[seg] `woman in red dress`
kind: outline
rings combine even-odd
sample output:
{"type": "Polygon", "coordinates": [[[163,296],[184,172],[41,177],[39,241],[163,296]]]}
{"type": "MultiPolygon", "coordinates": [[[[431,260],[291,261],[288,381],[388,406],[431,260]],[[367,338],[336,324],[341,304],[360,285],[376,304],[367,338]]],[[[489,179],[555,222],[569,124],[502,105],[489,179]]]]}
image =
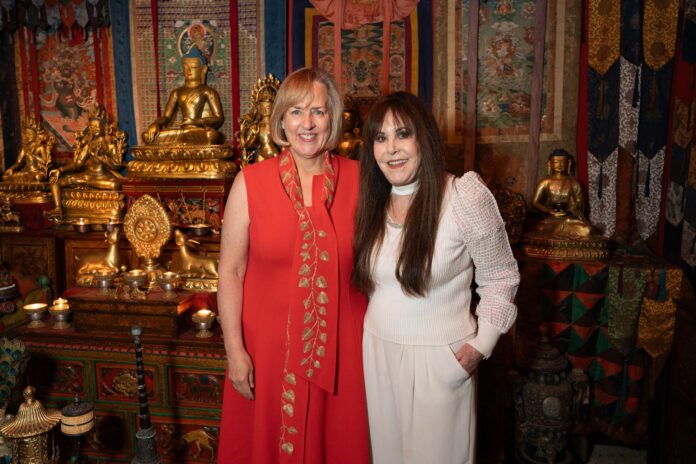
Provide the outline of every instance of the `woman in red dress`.
{"type": "Polygon", "coordinates": [[[329,153],[341,139],[342,100],[331,78],[317,70],[303,69],[290,74],[279,88],[271,115],[271,136],[277,145],[285,148],[279,156],[250,166],[236,176],[226,207],[219,266],[218,302],[228,363],[218,455],[218,463],[268,464],[278,462],[318,464],[369,463],[369,445],[365,396],[362,375],[361,341],[366,298],[351,287],[353,219],[357,199],[359,175],[357,163],[329,153]]]}

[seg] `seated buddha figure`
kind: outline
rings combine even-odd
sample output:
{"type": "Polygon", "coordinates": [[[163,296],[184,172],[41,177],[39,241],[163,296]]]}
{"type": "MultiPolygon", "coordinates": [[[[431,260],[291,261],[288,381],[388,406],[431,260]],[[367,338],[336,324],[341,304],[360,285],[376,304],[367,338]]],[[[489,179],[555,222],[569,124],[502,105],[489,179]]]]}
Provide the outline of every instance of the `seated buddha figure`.
{"type": "Polygon", "coordinates": [[[359,119],[357,109],[352,98],[347,96],[344,103],[344,107],[342,123],[342,138],[337,148],[337,152],[342,156],[352,159],[356,159],[360,148],[363,142],[359,134],[358,121],[359,119]]]}
{"type": "Polygon", "coordinates": [[[9,183],[40,182],[46,181],[49,166],[52,160],[51,154],[56,142],[55,138],[30,117],[26,117],[23,126],[23,144],[15,163],[11,166],[3,173],[2,180],[9,183]]]}
{"type": "Polygon", "coordinates": [[[217,91],[207,86],[205,82],[208,69],[208,61],[201,51],[196,47],[192,47],[190,51],[182,57],[182,62],[185,84],[173,90],[170,94],[163,115],[155,120],[142,135],[144,140],[148,144],[160,145],[167,144],[182,144],[209,145],[223,143],[224,136],[217,130],[223,123],[224,119],[221,102],[217,91]],[[178,123],[175,118],[180,109],[182,117],[178,123]]]}
{"type": "Polygon", "coordinates": [[[581,184],[571,173],[574,158],[564,149],[557,149],[550,154],[547,164],[547,169],[549,176],[541,180],[537,185],[532,204],[537,209],[547,215],[536,227],[535,234],[551,238],[585,240],[595,235],[595,231],[584,215],[584,205],[581,184]]]}
{"type": "Polygon", "coordinates": [[[270,74],[264,78],[259,80],[252,91],[252,108],[248,113],[239,119],[240,128],[236,135],[240,146],[242,166],[261,161],[278,155],[280,151],[272,140],[270,133],[270,117],[273,104],[280,83],[278,79],[270,74]]]}
{"type": "MultiPolygon", "coordinates": [[[[76,133],[76,141],[73,148],[74,155],[72,161],[49,172],[49,180],[55,207],[48,215],[60,218],[64,217],[63,204],[66,189],[109,191],[116,193],[108,199],[119,199],[120,181],[121,175],[117,172],[122,166],[124,153],[126,149],[126,134],[113,126],[107,124],[106,116],[103,109],[95,107],[89,117],[88,126],[83,130],[76,133]]],[[[94,206],[89,203],[89,195],[82,195],[84,202],[80,209],[84,210],[82,215],[94,218],[106,214],[106,218],[114,216],[107,211],[93,210],[94,206]]],[[[106,197],[99,194],[102,206],[106,197]]]]}

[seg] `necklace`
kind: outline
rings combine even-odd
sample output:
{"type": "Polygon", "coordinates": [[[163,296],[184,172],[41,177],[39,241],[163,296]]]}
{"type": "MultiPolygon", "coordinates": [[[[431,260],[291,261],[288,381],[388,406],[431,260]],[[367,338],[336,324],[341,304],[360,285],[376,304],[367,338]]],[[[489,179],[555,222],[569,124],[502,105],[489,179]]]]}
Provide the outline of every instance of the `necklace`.
{"type": "Polygon", "coordinates": [[[392,220],[391,216],[388,214],[387,213],[386,222],[387,224],[398,229],[400,229],[404,227],[404,225],[396,222],[392,220]]]}
{"type": "Polygon", "coordinates": [[[413,194],[418,190],[420,181],[417,179],[409,184],[398,186],[392,185],[391,194],[399,196],[404,196],[413,194]]]}

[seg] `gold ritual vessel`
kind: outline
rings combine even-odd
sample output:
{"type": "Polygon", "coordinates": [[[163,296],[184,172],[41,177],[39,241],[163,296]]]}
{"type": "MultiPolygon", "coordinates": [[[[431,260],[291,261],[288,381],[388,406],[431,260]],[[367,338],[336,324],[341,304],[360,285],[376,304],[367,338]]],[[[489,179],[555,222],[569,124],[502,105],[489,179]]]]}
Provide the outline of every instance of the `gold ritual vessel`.
{"type": "Polygon", "coordinates": [[[137,199],[130,207],[124,219],[124,226],[125,234],[135,251],[137,256],[142,259],[140,267],[148,273],[148,281],[152,287],[156,284],[163,269],[157,260],[161,253],[161,249],[168,241],[172,232],[172,227],[166,211],[159,201],[147,194],[137,199]]]}
{"type": "Polygon", "coordinates": [[[52,464],[58,462],[59,454],[57,445],[53,439],[52,430],[60,422],[61,412],[54,409],[45,409],[41,403],[34,398],[35,392],[34,387],[29,386],[24,389],[23,394],[25,400],[19,407],[17,414],[13,419],[6,422],[0,427],[0,434],[11,442],[13,462],[25,464],[52,464]]]}
{"type": "Polygon", "coordinates": [[[363,142],[360,136],[358,109],[354,99],[350,95],[345,97],[342,124],[342,138],[337,148],[338,154],[350,159],[357,159],[359,150],[363,142]]]}
{"type": "Polygon", "coordinates": [[[220,98],[216,90],[206,85],[206,78],[208,70],[208,60],[195,45],[181,60],[184,74],[185,83],[171,92],[163,115],[150,124],[142,135],[145,145],[132,147],[133,160],[127,163],[128,177],[163,178],[195,178],[218,179],[233,176],[236,170],[235,164],[227,159],[232,156],[232,147],[224,144],[224,135],[218,130],[224,121],[224,117],[220,98]],[[177,122],[176,117],[180,111],[181,119],[177,122]]]}
{"type": "Polygon", "coordinates": [[[247,114],[239,118],[240,128],[236,135],[240,150],[241,167],[273,157],[277,156],[280,151],[271,138],[270,129],[270,119],[273,102],[280,86],[280,81],[276,77],[269,73],[266,77],[259,79],[253,88],[251,98],[252,108],[247,114]]]}
{"type": "Polygon", "coordinates": [[[608,241],[601,236],[585,217],[582,187],[578,180],[572,175],[573,159],[567,151],[560,149],[552,152],[547,163],[548,176],[540,181],[537,185],[532,205],[546,216],[531,231],[524,235],[522,249],[527,255],[540,258],[578,260],[599,260],[608,257],[608,241]]]}
{"type": "Polygon", "coordinates": [[[23,137],[21,150],[15,163],[4,172],[0,184],[0,193],[9,195],[14,202],[27,203],[46,203],[50,201],[51,197],[47,180],[48,170],[52,160],[52,153],[56,143],[55,137],[41,126],[39,122],[28,116],[24,118],[22,132],[23,137]]]}
{"type": "Polygon", "coordinates": [[[118,171],[123,166],[123,156],[126,150],[126,133],[117,129],[116,124],[110,124],[104,109],[95,106],[89,116],[88,126],[84,130],[76,132],[76,140],[73,146],[73,157],[72,161],[49,172],[49,182],[55,208],[46,215],[56,222],[71,223],[81,218],[95,224],[107,223],[111,220],[121,220],[125,207],[124,197],[120,190],[122,177],[118,171]]]}

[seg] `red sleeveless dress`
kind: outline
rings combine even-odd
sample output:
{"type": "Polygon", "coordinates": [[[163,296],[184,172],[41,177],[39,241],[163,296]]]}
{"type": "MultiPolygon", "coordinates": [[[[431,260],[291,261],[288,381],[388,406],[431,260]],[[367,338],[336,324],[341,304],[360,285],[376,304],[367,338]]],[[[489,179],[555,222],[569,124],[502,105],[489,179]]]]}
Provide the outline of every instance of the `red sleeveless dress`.
{"type": "MultiPolygon", "coordinates": [[[[280,443],[282,420],[281,401],[284,361],[286,350],[289,299],[296,281],[292,272],[298,216],[280,181],[278,157],[245,168],[244,173],[250,214],[248,263],[244,283],[242,320],[245,343],[254,365],[255,381],[255,401],[248,401],[240,396],[226,378],[217,463],[232,464],[271,464],[281,461],[280,443]]],[[[330,211],[338,242],[339,300],[337,339],[338,346],[335,390],[332,394],[310,383],[307,410],[304,446],[296,447],[292,457],[282,456],[283,461],[311,464],[369,463],[369,438],[361,352],[363,323],[368,300],[349,285],[353,262],[352,241],[359,180],[358,163],[338,156],[338,175],[334,199],[330,211]]],[[[319,204],[318,189],[314,189],[313,205],[319,204]]]]}

